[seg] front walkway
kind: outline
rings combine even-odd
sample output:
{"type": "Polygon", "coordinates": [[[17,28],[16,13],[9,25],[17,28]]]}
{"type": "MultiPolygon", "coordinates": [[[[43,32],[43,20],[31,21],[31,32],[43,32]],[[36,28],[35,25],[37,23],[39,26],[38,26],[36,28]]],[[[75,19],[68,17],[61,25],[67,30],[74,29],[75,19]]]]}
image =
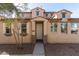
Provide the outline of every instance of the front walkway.
{"type": "Polygon", "coordinates": [[[37,42],[34,48],[33,55],[36,56],[44,56],[45,54],[44,50],[44,46],[42,42],[37,42]]]}

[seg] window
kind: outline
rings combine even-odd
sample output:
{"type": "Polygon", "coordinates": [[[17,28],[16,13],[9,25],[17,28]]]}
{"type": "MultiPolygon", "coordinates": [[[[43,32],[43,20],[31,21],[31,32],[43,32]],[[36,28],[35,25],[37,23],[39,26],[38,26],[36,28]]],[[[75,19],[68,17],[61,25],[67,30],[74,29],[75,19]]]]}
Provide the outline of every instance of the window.
{"type": "Polygon", "coordinates": [[[36,16],[39,16],[40,15],[38,10],[37,12],[36,10],[36,16]]]}
{"type": "Polygon", "coordinates": [[[21,25],[21,35],[25,36],[26,34],[26,23],[22,24],[21,25]]]}
{"type": "Polygon", "coordinates": [[[47,17],[49,13],[46,13],[46,17],[47,17]]]}
{"type": "Polygon", "coordinates": [[[67,23],[61,23],[61,32],[63,33],[67,33],[67,23]]]}
{"type": "Polygon", "coordinates": [[[56,23],[52,23],[51,28],[52,33],[53,32],[57,32],[57,24],[56,23]]]}
{"type": "Polygon", "coordinates": [[[65,18],[65,13],[62,13],[62,18],[65,18]]]}
{"type": "Polygon", "coordinates": [[[11,36],[11,27],[5,27],[5,31],[6,29],[5,34],[5,35],[10,36],[11,36]]]}
{"type": "Polygon", "coordinates": [[[38,10],[39,10],[39,8],[35,9],[38,10]]]}
{"type": "Polygon", "coordinates": [[[78,30],[78,28],[77,23],[71,23],[71,33],[74,34],[72,33],[77,34],[78,30]]]}

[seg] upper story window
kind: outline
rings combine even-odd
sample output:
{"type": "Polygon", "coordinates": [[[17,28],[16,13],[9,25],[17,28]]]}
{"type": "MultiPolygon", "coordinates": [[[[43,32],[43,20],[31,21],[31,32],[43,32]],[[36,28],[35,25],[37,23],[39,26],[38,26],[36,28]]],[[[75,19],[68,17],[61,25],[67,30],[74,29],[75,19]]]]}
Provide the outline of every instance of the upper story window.
{"type": "Polygon", "coordinates": [[[36,11],[36,16],[39,16],[40,15],[39,11],[36,11]]]}
{"type": "Polygon", "coordinates": [[[46,17],[47,17],[49,13],[46,13],[46,17]]]}
{"type": "Polygon", "coordinates": [[[78,30],[78,28],[77,23],[71,23],[71,33],[73,34],[77,34],[78,30]]]}
{"type": "Polygon", "coordinates": [[[62,13],[62,18],[66,18],[66,14],[64,13],[62,13]]]}
{"type": "Polygon", "coordinates": [[[39,8],[35,9],[38,10],[39,10],[39,8]]]}

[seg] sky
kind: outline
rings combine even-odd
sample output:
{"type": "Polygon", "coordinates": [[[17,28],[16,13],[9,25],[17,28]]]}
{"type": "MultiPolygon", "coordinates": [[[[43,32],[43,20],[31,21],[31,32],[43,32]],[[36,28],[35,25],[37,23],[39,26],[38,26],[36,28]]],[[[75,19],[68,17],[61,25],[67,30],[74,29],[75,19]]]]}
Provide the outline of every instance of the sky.
{"type": "Polygon", "coordinates": [[[47,11],[49,11],[54,12],[55,10],[55,12],[61,10],[62,9],[66,9],[72,12],[72,16],[70,17],[75,18],[79,18],[79,3],[29,3],[28,6],[29,10],[30,9],[37,7],[41,7],[47,11]]]}
{"type": "MultiPolygon", "coordinates": [[[[79,3],[28,3],[28,7],[27,5],[28,9],[27,11],[29,11],[34,8],[36,7],[40,7],[44,9],[46,10],[44,11],[54,12],[55,11],[56,12],[62,9],[66,9],[72,12],[72,13],[71,17],[74,18],[79,18],[79,3]]],[[[21,5],[23,5],[22,3],[21,5]]],[[[16,5],[17,5],[17,4],[16,3],[16,5]]]]}

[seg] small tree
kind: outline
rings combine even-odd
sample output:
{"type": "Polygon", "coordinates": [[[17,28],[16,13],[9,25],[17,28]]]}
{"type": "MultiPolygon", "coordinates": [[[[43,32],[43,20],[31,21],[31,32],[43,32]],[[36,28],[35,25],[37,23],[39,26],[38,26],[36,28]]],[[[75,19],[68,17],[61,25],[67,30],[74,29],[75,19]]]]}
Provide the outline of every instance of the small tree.
{"type": "Polygon", "coordinates": [[[4,22],[7,27],[11,27],[12,24],[14,24],[14,28],[12,28],[14,38],[16,42],[17,48],[22,48],[23,40],[23,36],[20,36],[19,30],[20,30],[17,23],[17,19],[7,18],[5,18],[3,22],[4,22]],[[16,31],[15,29],[16,26],[16,31]],[[20,37],[21,37],[21,38],[20,39],[20,37]]]}
{"type": "Polygon", "coordinates": [[[1,16],[9,17],[15,12],[13,11],[17,12],[18,10],[14,5],[13,3],[0,3],[0,12],[1,16]]]}
{"type": "Polygon", "coordinates": [[[53,21],[55,16],[51,16],[53,17],[50,17],[50,23],[52,24],[53,21]]]}
{"type": "MultiPolygon", "coordinates": [[[[20,37],[19,30],[20,30],[17,23],[17,19],[6,18],[5,17],[4,22],[6,25],[6,26],[10,27],[12,25],[10,24],[15,24],[16,27],[18,31],[16,31],[13,27],[12,31],[13,31],[14,38],[16,42],[17,47],[21,48],[23,43],[23,36],[21,36],[21,40],[20,41],[20,37]],[[19,42],[21,41],[21,43],[19,42]]],[[[13,14],[13,11],[15,11],[18,18],[19,15],[18,10],[16,6],[13,5],[15,4],[9,3],[0,3],[0,11],[1,11],[3,16],[4,16],[8,13],[6,12],[10,12],[11,13],[7,16],[9,16],[13,14]]],[[[27,6],[27,4],[24,4],[24,6],[27,6]]]]}
{"type": "MultiPolygon", "coordinates": [[[[4,22],[7,27],[11,27],[12,24],[14,24],[14,19],[6,18],[5,18],[3,22],[4,22]]],[[[13,33],[16,43],[17,46],[18,44],[17,38],[15,33],[16,33],[14,29],[12,29],[13,33]]]]}

